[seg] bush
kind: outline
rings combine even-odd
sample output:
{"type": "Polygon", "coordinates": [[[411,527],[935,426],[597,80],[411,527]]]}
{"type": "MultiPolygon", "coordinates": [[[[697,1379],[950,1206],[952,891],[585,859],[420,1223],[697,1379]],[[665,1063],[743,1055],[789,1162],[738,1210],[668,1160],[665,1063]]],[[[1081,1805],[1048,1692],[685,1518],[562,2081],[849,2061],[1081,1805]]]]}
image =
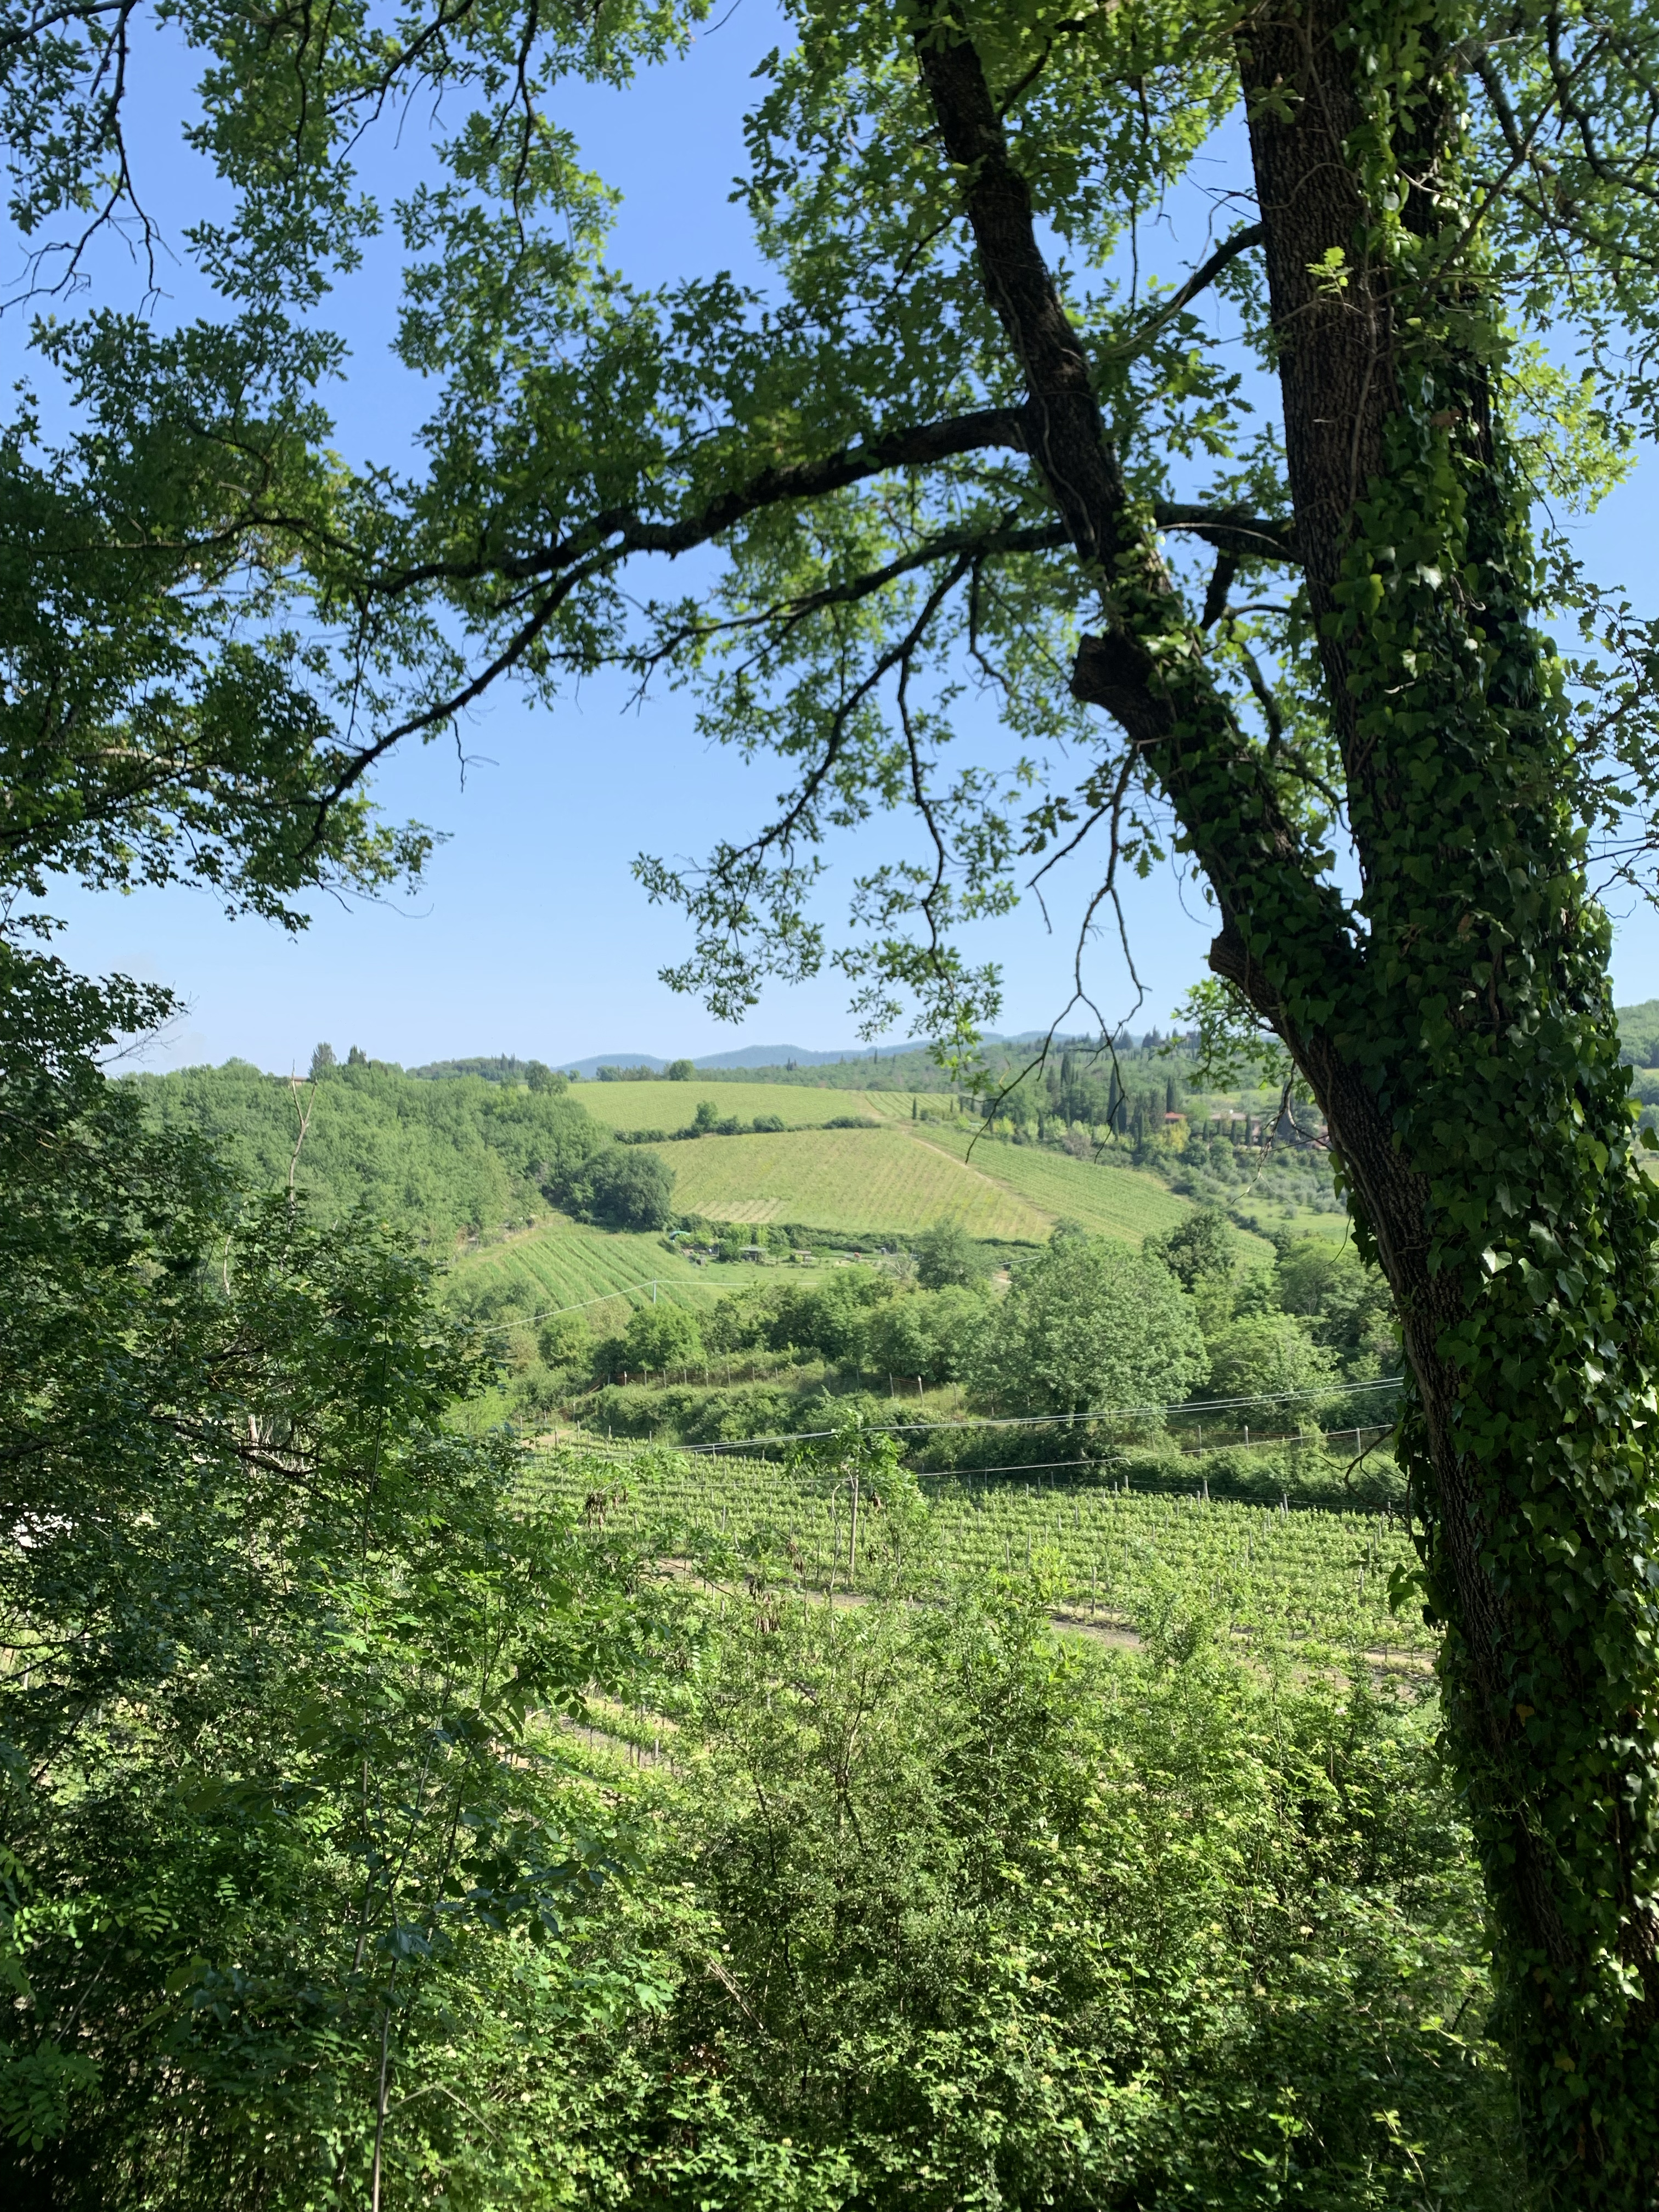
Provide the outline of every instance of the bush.
{"type": "Polygon", "coordinates": [[[589,2091],[595,2145],[618,2174],[647,2171],[660,2204],[1171,2207],[1386,2212],[1441,2204],[1495,2212],[1528,2202],[1516,2155],[1512,2094],[1483,2030],[1489,1996],[1479,1878],[1466,1830],[1435,1759],[1433,1717],[1352,1682],[1265,1683],[1227,1656],[1200,1607],[1170,1602],[1142,1654],[1092,1654],[1058,1644],[1032,1607],[966,1599],[944,1607],[741,1605],[687,1687],[680,1720],[684,1771],[643,1937],[675,1963],[629,1976],[672,1993],[631,2033],[608,2039],[614,2069],[589,2091]]]}
{"type": "Polygon", "coordinates": [[[968,1286],[983,1280],[984,1270],[978,1249],[959,1221],[942,1220],[924,1232],[917,1241],[915,1255],[919,1280],[925,1289],[937,1290],[950,1286],[968,1286]]]}
{"type": "Polygon", "coordinates": [[[1208,1364],[1194,1309],[1167,1268],[1100,1238],[1058,1232],[1048,1248],[1016,1275],[1009,1293],[978,1342],[969,1378],[981,1398],[1012,1410],[1075,1413],[1090,1407],[1127,1407],[1178,1401],[1205,1377],[1208,1364]]]}
{"type": "Polygon", "coordinates": [[[776,1349],[790,1346],[817,1352],[833,1360],[857,1362],[864,1350],[866,1318],[872,1310],[896,1295],[892,1279],[867,1267],[836,1267],[822,1282],[790,1282],[780,1286],[772,1307],[765,1340],[776,1349]]]}
{"type": "Polygon", "coordinates": [[[953,1286],[938,1291],[921,1291],[870,1309],[863,1333],[861,1363],[876,1373],[939,1382],[960,1381],[972,1368],[983,1332],[995,1326],[995,1310],[985,1291],[953,1286]]]}
{"type": "Polygon", "coordinates": [[[621,1365],[629,1371],[656,1371],[693,1365],[702,1361],[703,1347],[697,1317],[685,1309],[661,1303],[635,1310],[620,1340],[621,1365]]]}
{"type": "Polygon", "coordinates": [[[1335,1382],[1335,1361],[1328,1351],[1316,1344],[1303,1324],[1288,1314],[1245,1316],[1218,1328],[1210,1339],[1211,1392],[1216,1398],[1254,1401],[1238,1408],[1237,1419],[1255,1420],[1280,1415],[1288,1419],[1313,1419],[1317,1400],[1293,1410],[1270,1405],[1271,1399],[1320,1390],[1335,1382]]]}
{"type": "Polygon", "coordinates": [[[729,1389],[703,1389],[690,1385],[654,1389],[623,1385],[605,1386],[583,1403],[582,1425],[593,1433],[638,1438],[656,1437],[693,1443],[726,1442],[784,1433],[799,1425],[799,1402],[794,1393],[781,1386],[758,1384],[729,1389]]]}
{"type": "Polygon", "coordinates": [[[1227,1217],[1219,1207],[1206,1206],[1197,1208],[1171,1231],[1146,1239],[1143,1249],[1146,1257],[1162,1261],[1190,1293],[1202,1283],[1227,1283],[1237,1271],[1234,1235],[1227,1217]]]}
{"type": "Polygon", "coordinates": [[[640,1231],[664,1229],[672,1217],[672,1170],[657,1152],[629,1146],[608,1146],[592,1156],[570,1175],[559,1191],[560,1200],[578,1218],[615,1228],[640,1231]]]}

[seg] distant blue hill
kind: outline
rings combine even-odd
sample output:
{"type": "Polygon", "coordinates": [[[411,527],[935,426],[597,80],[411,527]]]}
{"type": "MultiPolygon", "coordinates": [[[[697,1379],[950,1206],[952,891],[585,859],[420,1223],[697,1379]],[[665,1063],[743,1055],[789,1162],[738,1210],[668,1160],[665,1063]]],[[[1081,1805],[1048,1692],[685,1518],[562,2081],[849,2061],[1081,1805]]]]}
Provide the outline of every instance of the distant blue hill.
{"type": "MultiPolygon", "coordinates": [[[[815,1050],[787,1044],[744,1047],[720,1053],[696,1055],[695,1065],[701,1073],[727,1068],[757,1069],[893,1059],[927,1049],[927,1040],[915,1038],[904,1043],[876,1048],[854,1045],[831,1050],[815,1050]]],[[[580,1060],[559,1060],[554,1064],[562,1070],[592,1080],[601,1066],[665,1068],[669,1060],[647,1052],[601,1054],[580,1060]]],[[[1018,1046],[1040,1041],[1047,1032],[1039,1029],[1007,1036],[988,1032],[983,1042],[988,1045],[1018,1046]]]]}
{"type": "MultiPolygon", "coordinates": [[[[700,1072],[730,1067],[746,1068],[815,1065],[868,1055],[855,1047],[836,1050],[813,1050],[781,1043],[775,1046],[748,1046],[715,1054],[696,1056],[696,1064],[700,1072]]],[[[579,1060],[561,1060],[556,1064],[568,1073],[575,1073],[586,1079],[594,1079],[600,1066],[630,1067],[646,1066],[659,1071],[669,1064],[668,1059],[653,1053],[605,1053],[579,1060]]],[[[884,1056],[895,1057],[892,1048],[884,1056]]]]}
{"type": "MultiPolygon", "coordinates": [[[[696,1057],[697,1072],[710,1073],[724,1069],[757,1069],[811,1066],[835,1063],[886,1060],[926,1050],[926,1040],[912,1040],[902,1044],[876,1048],[852,1046],[832,1049],[811,1049],[787,1044],[770,1046],[750,1045],[696,1057]]],[[[530,1066],[543,1064],[508,1054],[433,1062],[407,1071],[416,1077],[433,1078],[465,1074],[480,1075],[489,1080],[521,1080],[530,1066]]],[[[601,1067],[665,1069],[670,1063],[669,1057],[638,1050],[604,1053],[577,1060],[558,1059],[548,1064],[562,1072],[592,1081],[601,1067]]],[[[989,1046],[1017,1047],[1037,1042],[1046,1032],[1034,1029],[1012,1036],[988,1033],[984,1041],[989,1046]]]]}

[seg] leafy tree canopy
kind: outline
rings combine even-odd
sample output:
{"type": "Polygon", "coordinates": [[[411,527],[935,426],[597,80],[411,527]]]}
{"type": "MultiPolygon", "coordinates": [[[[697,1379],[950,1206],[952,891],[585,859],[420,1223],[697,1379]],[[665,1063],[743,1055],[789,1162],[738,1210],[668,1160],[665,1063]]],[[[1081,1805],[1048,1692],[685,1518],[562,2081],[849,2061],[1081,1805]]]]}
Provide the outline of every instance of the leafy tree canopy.
{"type": "Polygon", "coordinates": [[[1208,1371],[1204,1344],[1195,1311],[1169,1269],[1109,1241],[1075,1234],[1055,1240],[1017,1273],[996,1323],[982,1340],[974,1376],[977,1387],[1012,1412],[1052,1411],[1072,1413],[1099,1409],[1160,1407],[1187,1396],[1208,1371]]]}
{"type": "Polygon", "coordinates": [[[160,1127],[198,1133],[237,1175],[255,1188],[293,1186],[310,1197],[318,1219],[337,1219],[361,1206],[424,1239],[445,1245],[461,1232],[483,1233],[530,1216],[610,1146],[609,1135],[575,1101],[554,1091],[511,1088],[473,1077],[425,1082],[383,1064],[318,1067],[311,1085],[264,1074],[245,1062],[132,1078],[126,1085],[160,1127]]]}
{"type": "Polygon", "coordinates": [[[918,1277],[924,1288],[939,1289],[950,1285],[967,1286],[983,1280],[985,1272],[974,1243],[959,1221],[940,1220],[921,1234],[916,1242],[915,1255],[918,1277]]]}
{"type": "Polygon", "coordinates": [[[663,1229],[671,1218],[673,1171],[659,1154],[647,1149],[608,1145],[594,1150],[580,1164],[550,1186],[550,1192],[579,1217],[613,1228],[641,1231],[663,1229]]]}
{"type": "Polygon", "coordinates": [[[635,1371],[666,1369],[688,1364],[702,1358],[702,1344],[696,1316],[680,1307],[660,1304],[637,1308],[631,1316],[617,1346],[618,1364],[635,1371]]]}
{"type": "Polygon", "coordinates": [[[1204,1283],[1226,1284],[1237,1271],[1236,1239],[1227,1218],[1218,1206],[1197,1207],[1168,1234],[1146,1239],[1146,1255],[1161,1261],[1190,1292],[1204,1283]]]}
{"type": "MultiPolygon", "coordinates": [[[[525,1746],[526,1710],[573,1703],[596,1668],[617,1589],[602,1560],[512,1496],[517,1453],[507,1436],[460,1437],[451,1416],[490,1376],[480,1344],[434,1313],[427,1266],[371,1217],[318,1229],[285,1191],[247,1201],[198,1135],[157,1126],[136,1085],[108,1083],[94,1055],[170,1010],[158,994],[118,982],[98,988],[0,936],[0,1261],[8,1286],[0,1322],[0,1627],[11,1661],[0,1675],[0,1966],[9,1995],[0,2069],[0,2184],[9,2202],[70,2208],[249,2197],[297,2206],[336,2191],[390,2201],[460,2155],[448,2112],[502,2094],[522,2068],[508,2045],[457,2027],[494,2005],[505,1945],[524,1946],[531,1982],[575,1990],[554,1947],[622,1860],[525,1746]]],[[[507,2159],[502,2201],[522,2201],[523,2166],[507,2159]]]]}

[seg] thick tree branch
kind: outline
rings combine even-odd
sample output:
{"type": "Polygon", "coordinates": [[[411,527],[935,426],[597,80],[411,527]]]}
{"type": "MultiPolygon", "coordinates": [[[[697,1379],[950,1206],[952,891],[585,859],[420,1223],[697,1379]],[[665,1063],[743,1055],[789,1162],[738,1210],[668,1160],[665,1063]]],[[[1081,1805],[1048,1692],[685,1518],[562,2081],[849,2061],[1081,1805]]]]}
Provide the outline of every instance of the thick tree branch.
{"type": "Polygon", "coordinates": [[[637,551],[678,556],[709,543],[750,516],[769,507],[825,496],[896,468],[922,467],[968,453],[993,449],[1027,451],[1023,410],[988,409],[920,427],[909,426],[811,461],[774,465],[675,521],[653,521],[622,507],[604,510],[550,546],[518,556],[483,552],[465,561],[432,562],[389,572],[370,586],[380,597],[396,596],[434,583],[496,579],[524,583],[553,576],[600,551],[614,561],[637,551]]]}
{"type": "MultiPolygon", "coordinates": [[[[1288,1040],[1297,1026],[1292,1008],[1300,999],[1323,1000],[1354,957],[1335,893],[1321,884],[1265,769],[1203,668],[1190,623],[1131,501],[1098,409],[1086,362],[1037,242],[1030,191],[1011,159],[976,50],[942,0],[917,41],[918,61],[949,156],[958,173],[987,297],[1002,324],[1027,381],[1028,444],[1082,560],[1099,571],[1108,623],[1104,635],[1083,639],[1072,680],[1073,695],[1111,714],[1141,754],[1151,757],[1217,895],[1224,917],[1249,942],[1259,911],[1296,922],[1293,959],[1276,975],[1273,1024],[1288,1040]],[[1194,641],[1190,653],[1176,649],[1183,633],[1194,641]]],[[[1227,519],[1210,513],[1206,534],[1227,519]]]]}
{"type": "Polygon", "coordinates": [[[1221,244],[1163,306],[1133,333],[1105,349],[1107,358],[1129,358],[1148,345],[1158,332],[1206,289],[1235,259],[1261,244],[1266,232],[1259,222],[1240,230],[1221,244]]]}
{"type": "Polygon", "coordinates": [[[1106,439],[1085,353],[1070,323],[1037,241],[1029,186],[1013,165],[976,50],[945,8],[939,8],[918,38],[918,60],[948,157],[960,174],[965,210],[975,245],[984,289],[1012,345],[1025,380],[1028,448],[1042,470],[1081,559],[1103,567],[1135,548],[1135,535],[1121,471],[1106,439]]]}

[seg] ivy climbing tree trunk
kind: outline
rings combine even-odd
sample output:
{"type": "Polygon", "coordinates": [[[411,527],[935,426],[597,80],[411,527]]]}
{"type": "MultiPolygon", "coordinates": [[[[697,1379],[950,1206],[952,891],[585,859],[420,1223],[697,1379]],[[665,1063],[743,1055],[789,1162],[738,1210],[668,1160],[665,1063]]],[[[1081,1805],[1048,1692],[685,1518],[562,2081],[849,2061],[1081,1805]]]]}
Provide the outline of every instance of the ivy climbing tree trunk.
{"type": "Polygon", "coordinates": [[[1659,2190],[1659,1845],[1653,1791],[1659,1759],[1659,1561],[1648,1442],[1656,1412],[1655,1201],[1639,1169],[1607,979],[1608,927],[1587,893],[1558,667],[1532,619],[1528,501],[1494,433],[1487,367],[1499,343],[1477,266],[1446,248],[1458,222],[1458,103],[1445,26],[1431,6],[1364,12],[1316,4],[1258,11],[1237,33],[1280,369],[1295,534],[1345,772],[1364,929],[1356,943],[1208,677],[1146,525],[1123,490],[974,49],[942,7],[920,35],[920,62],[964,191],[987,290],[1030,384],[1029,442],[1083,562],[1097,572],[1108,627],[1079,653],[1073,686],[1151,757],[1222,909],[1211,963],[1281,1037],[1319,1100],[1359,1230],[1395,1290],[1415,1390],[1402,1441],[1419,1520],[1425,1601],[1445,1631],[1441,1667],[1448,1742],[1466,1791],[1493,1910],[1504,2029],[1542,2177],[1572,2203],[1647,2205],[1659,2190]]]}
{"type": "Polygon", "coordinates": [[[1632,1117],[1607,986],[1608,928],[1587,895],[1558,667],[1530,617],[1534,577],[1526,495],[1494,434],[1487,364],[1498,349],[1477,271],[1444,267],[1443,226],[1455,221],[1457,90],[1445,67],[1446,25],[1401,10],[1385,25],[1394,52],[1427,64],[1419,97],[1378,130],[1355,93],[1384,26],[1320,9],[1253,23],[1240,40],[1275,326],[1282,333],[1287,463],[1332,715],[1340,732],[1368,931],[1359,989],[1344,989],[1339,1021],[1316,1023],[1291,993],[1251,992],[1297,1055],[1324,1106],[1357,1214],[1395,1288],[1417,1397],[1404,1431],[1431,1611],[1446,1626],[1441,1670],[1449,1739],[1467,1791],[1493,1910],[1506,2035],[1547,2171],[1576,2202],[1650,2203],[1659,2183],[1659,2047],[1656,2044],[1656,1629],[1650,1442],[1655,1382],[1654,1203],[1632,1155],[1632,1117]],[[1440,174],[1452,188],[1439,203],[1420,180],[1440,174]]]}

